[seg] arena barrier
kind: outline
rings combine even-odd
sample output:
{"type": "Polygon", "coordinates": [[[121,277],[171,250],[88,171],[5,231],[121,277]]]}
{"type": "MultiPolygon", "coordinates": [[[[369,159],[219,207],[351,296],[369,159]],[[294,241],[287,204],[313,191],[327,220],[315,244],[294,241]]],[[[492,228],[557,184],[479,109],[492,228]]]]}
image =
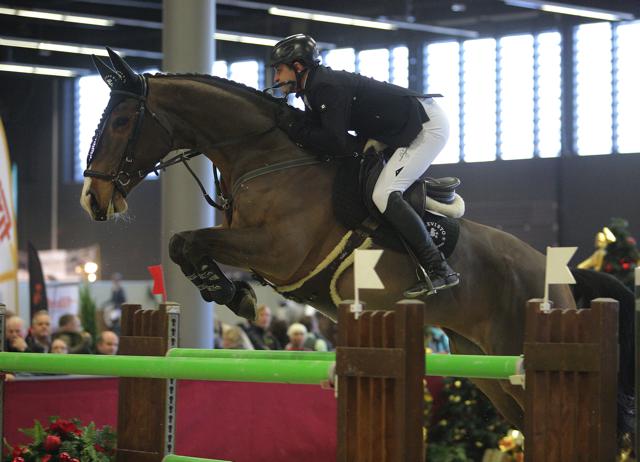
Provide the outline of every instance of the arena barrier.
{"type": "MultiPolygon", "coordinates": [[[[424,355],[422,319],[423,303],[399,302],[393,311],[365,311],[357,321],[344,304],[340,310],[338,349],[336,353],[247,351],[237,350],[197,350],[176,348],[180,309],[175,304],[164,304],[157,310],[142,310],[138,305],[126,305],[123,310],[120,356],[63,355],[16,353],[0,353],[0,370],[120,376],[117,462],[209,461],[213,460],[173,455],[176,400],[176,379],[245,381],[326,384],[334,381],[338,398],[338,461],[377,460],[381,461],[420,460],[423,456],[422,418],[424,355]]],[[[586,453],[595,461],[611,461],[615,452],[615,420],[617,376],[617,335],[617,302],[609,299],[596,299],[589,310],[552,310],[547,313],[539,311],[540,299],[528,303],[525,347],[526,387],[526,409],[527,461],[579,460],[586,453]]],[[[427,374],[507,379],[522,373],[522,360],[518,357],[427,355],[427,374]]],[[[5,323],[0,308],[0,328],[5,323]]]]}

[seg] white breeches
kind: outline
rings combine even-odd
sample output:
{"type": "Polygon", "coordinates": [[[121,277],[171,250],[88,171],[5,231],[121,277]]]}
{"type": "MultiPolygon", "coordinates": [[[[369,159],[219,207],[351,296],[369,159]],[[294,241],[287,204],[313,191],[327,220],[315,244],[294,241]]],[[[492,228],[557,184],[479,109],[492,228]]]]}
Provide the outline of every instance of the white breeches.
{"type": "Polygon", "coordinates": [[[449,137],[449,123],[445,113],[433,98],[427,98],[421,101],[430,120],[423,124],[423,128],[413,142],[407,147],[401,147],[396,150],[382,170],[374,188],[372,199],[379,211],[383,214],[386,209],[389,195],[393,192],[398,191],[403,192],[407,189],[424,173],[444,147],[449,137]]]}

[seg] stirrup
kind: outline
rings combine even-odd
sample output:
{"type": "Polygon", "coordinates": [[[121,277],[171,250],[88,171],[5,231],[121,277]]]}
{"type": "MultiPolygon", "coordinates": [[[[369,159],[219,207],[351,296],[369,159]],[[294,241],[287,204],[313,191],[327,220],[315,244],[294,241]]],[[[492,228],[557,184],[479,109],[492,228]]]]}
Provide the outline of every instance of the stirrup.
{"type": "MultiPolygon", "coordinates": [[[[435,294],[440,290],[446,289],[455,286],[459,284],[459,273],[453,273],[446,277],[455,276],[455,280],[447,284],[445,284],[434,287],[431,279],[426,272],[423,272],[426,280],[421,280],[414,286],[403,292],[403,295],[407,298],[417,298],[425,295],[427,296],[435,294]]],[[[443,282],[447,278],[442,278],[443,282]]]]}

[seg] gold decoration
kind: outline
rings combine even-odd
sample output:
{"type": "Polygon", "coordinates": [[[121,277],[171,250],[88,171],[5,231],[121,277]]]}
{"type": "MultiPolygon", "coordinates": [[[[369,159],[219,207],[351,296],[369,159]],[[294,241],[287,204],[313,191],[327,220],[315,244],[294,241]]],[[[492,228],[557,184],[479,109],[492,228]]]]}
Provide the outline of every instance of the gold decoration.
{"type": "Polygon", "coordinates": [[[605,226],[602,231],[596,234],[595,245],[596,249],[592,255],[576,266],[580,269],[592,269],[596,271],[601,271],[604,259],[607,253],[606,250],[607,246],[611,243],[616,242],[616,236],[605,226]]]}

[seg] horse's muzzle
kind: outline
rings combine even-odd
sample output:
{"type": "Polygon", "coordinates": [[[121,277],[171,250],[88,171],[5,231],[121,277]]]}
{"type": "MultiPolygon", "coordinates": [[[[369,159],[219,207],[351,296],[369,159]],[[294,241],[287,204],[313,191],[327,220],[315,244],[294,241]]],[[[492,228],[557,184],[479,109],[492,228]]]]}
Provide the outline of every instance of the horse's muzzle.
{"type": "Polygon", "coordinates": [[[92,191],[88,191],[90,206],[93,217],[96,221],[106,221],[107,217],[107,212],[99,206],[98,202],[95,195],[92,191]]]}

